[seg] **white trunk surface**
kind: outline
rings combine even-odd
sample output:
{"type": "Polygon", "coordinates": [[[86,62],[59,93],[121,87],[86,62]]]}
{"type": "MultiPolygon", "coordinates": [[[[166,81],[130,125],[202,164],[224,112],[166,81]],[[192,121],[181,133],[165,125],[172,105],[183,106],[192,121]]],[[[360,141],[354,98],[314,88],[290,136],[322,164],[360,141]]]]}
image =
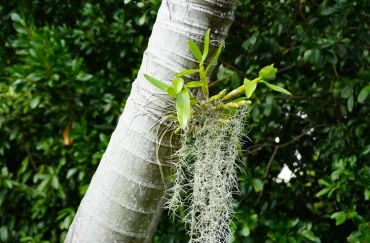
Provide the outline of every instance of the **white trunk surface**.
{"type": "MultiPolygon", "coordinates": [[[[163,195],[164,188],[156,156],[157,138],[157,128],[151,129],[163,117],[164,111],[168,104],[157,96],[166,97],[143,77],[145,73],[163,81],[170,82],[175,74],[185,69],[197,67],[197,63],[188,49],[187,41],[192,40],[199,44],[201,50],[206,29],[211,28],[211,40],[218,40],[211,42],[209,57],[214,55],[219,43],[223,43],[234,18],[234,9],[236,5],[234,0],[163,0],[153,30],[147,49],[144,54],[142,64],[137,78],[133,84],[131,93],[117,127],[112,135],[109,145],[92,180],[89,188],[79,207],[78,211],[68,232],[65,242],[83,243],[136,242],[143,242],[151,221],[155,213],[157,204],[163,195]]],[[[159,156],[165,176],[169,176],[168,156],[174,152],[170,145],[170,136],[166,136],[162,141],[159,150],[159,156]]]]}

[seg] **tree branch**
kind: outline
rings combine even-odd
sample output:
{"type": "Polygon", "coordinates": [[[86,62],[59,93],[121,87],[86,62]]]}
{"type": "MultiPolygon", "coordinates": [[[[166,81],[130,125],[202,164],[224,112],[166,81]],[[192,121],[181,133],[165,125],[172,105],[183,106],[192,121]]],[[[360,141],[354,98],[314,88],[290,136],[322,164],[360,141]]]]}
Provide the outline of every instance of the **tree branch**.
{"type": "Polygon", "coordinates": [[[305,25],[306,26],[308,31],[312,36],[314,35],[312,30],[308,23],[308,22],[303,12],[303,5],[301,1],[299,5],[299,10],[300,14],[304,21],[305,25]]]}

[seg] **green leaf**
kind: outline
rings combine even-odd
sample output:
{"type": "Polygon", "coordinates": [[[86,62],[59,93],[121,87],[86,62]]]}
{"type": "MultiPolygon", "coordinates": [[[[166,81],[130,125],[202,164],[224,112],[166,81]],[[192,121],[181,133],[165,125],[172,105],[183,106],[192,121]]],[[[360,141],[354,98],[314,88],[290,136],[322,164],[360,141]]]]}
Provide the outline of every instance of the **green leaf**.
{"type": "Polygon", "coordinates": [[[354,97],[353,95],[349,97],[347,101],[347,108],[349,112],[352,112],[354,104],[354,97]]]}
{"type": "Polygon", "coordinates": [[[177,94],[174,88],[171,86],[172,87],[168,87],[167,91],[168,95],[172,98],[175,98],[177,94]]]}
{"type": "Polygon", "coordinates": [[[328,50],[326,56],[325,56],[327,61],[333,64],[337,64],[338,60],[336,53],[332,50],[328,50]]]}
{"type": "Polygon", "coordinates": [[[326,7],[328,8],[324,8],[320,11],[320,15],[325,16],[331,15],[332,14],[338,11],[337,10],[337,9],[333,7],[326,7]]]}
{"type": "Polygon", "coordinates": [[[181,72],[176,74],[175,77],[177,78],[192,74],[200,72],[199,71],[199,69],[189,69],[185,70],[181,72]]]}
{"type": "Polygon", "coordinates": [[[247,98],[250,98],[255,90],[257,86],[257,82],[253,81],[251,81],[245,78],[244,81],[245,93],[247,98]]]}
{"type": "Polygon", "coordinates": [[[188,83],[185,85],[185,86],[189,88],[195,88],[203,86],[204,84],[198,81],[192,81],[188,83]]]}
{"type": "Polygon", "coordinates": [[[290,92],[283,88],[275,85],[270,84],[263,80],[259,81],[263,83],[267,86],[267,87],[275,91],[283,93],[289,95],[293,95],[290,92]]]}
{"type": "Polygon", "coordinates": [[[29,104],[31,109],[33,109],[37,107],[40,101],[40,96],[37,96],[35,97],[31,100],[29,104]]]}
{"type": "Polygon", "coordinates": [[[27,79],[31,81],[38,81],[43,78],[42,74],[35,72],[37,73],[32,73],[27,76],[27,79]]]}
{"type": "Polygon", "coordinates": [[[347,99],[353,94],[353,86],[349,85],[347,85],[341,89],[341,96],[342,98],[347,99]]]}
{"type": "Polygon", "coordinates": [[[325,188],[318,192],[316,196],[319,197],[320,197],[328,193],[328,192],[332,189],[328,187],[326,188],[325,188]]]}
{"type": "Polygon", "coordinates": [[[19,14],[16,13],[12,13],[11,15],[11,19],[15,22],[19,23],[24,26],[25,25],[25,21],[21,18],[19,14]]]}
{"type": "Polygon", "coordinates": [[[53,175],[55,176],[52,176],[52,186],[54,189],[58,189],[59,187],[59,181],[57,177],[58,176],[53,175]]]}
{"type": "Polygon", "coordinates": [[[187,90],[183,90],[177,94],[176,99],[176,104],[177,116],[180,126],[180,128],[185,129],[187,125],[188,121],[190,117],[190,98],[189,94],[187,90]]]}
{"type": "Polygon", "coordinates": [[[363,103],[367,97],[370,92],[370,85],[368,85],[364,87],[360,92],[358,96],[358,101],[359,103],[363,103]]]}
{"type": "Polygon", "coordinates": [[[365,189],[364,192],[365,201],[366,201],[370,200],[370,190],[369,189],[365,189]]]}
{"type": "Polygon", "coordinates": [[[78,171],[77,168],[72,168],[68,170],[66,177],[66,179],[69,179],[71,177],[78,171]]]}
{"type": "Polygon", "coordinates": [[[340,224],[344,223],[347,217],[347,214],[345,212],[341,211],[342,212],[337,212],[331,215],[331,219],[336,219],[336,225],[340,225],[340,224]]]}
{"type": "Polygon", "coordinates": [[[278,70],[274,67],[274,64],[269,65],[271,66],[267,66],[261,69],[259,73],[259,77],[262,79],[267,79],[272,77],[276,74],[278,70]]]}
{"type": "Polygon", "coordinates": [[[313,232],[309,230],[304,230],[301,232],[301,236],[302,234],[303,236],[311,241],[315,241],[316,239],[316,238],[313,232]]]}
{"type": "Polygon", "coordinates": [[[262,182],[260,179],[253,179],[252,184],[255,191],[255,192],[259,192],[262,191],[263,187],[263,183],[262,182]]]}
{"type": "Polygon", "coordinates": [[[210,63],[209,64],[206,69],[206,73],[210,72],[209,71],[212,67],[217,61],[222,50],[222,45],[221,43],[215,55],[212,59],[210,63]]]}
{"type": "Polygon", "coordinates": [[[193,106],[199,102],[195,99],[193,99],[190,101],[190,105],[193,106]]]}
{"type": "Polygon", "coordinates": [[[202,59],[202,63],[206,60],[209,50],[210,34],[210,29],[208,29],[205,35],[204,42],[203,54],[202,59]]]}
{"type": "Polygon", "coordinates": [[[144,74],[144,77],[152,84],[156,87],[163,91],[167,92],[167,91],[169,87],[169,86],[164,83],[163,82],[158,80],[153,77],[150,76],[146,74],[144,74]]]}
{"type": "Polygon", "coordinates": [[[188,41],[188,44],[191,51],[195,58],[201,63],[202,63],[202,58],[203,58],[200,50],[196,44],[192,41],[188,41]]]}
{"type": "Polygon", "coordinates": [[[367,147],[366,145],[364,149],[361,153],[361,155],[365,155],[369,153],[370,153],[370,145],[367,145],[367,147]]]}
{"type": "Polygon", "coordinates": [[[145,24],[146,18],[147,17],[145,12],[140,18],[138,21],[138,25],[141,26],[145,24]]]}
{"type": "Polygon", "coordinates": [[[175,92],[177,94],[181,91],[184,85],[184,80],[181,78],[176,78],[172,81],[172,85],[175,92]]]}
{"type": "Polygon", "coordinates": [[[250,234],[250,230],[248,226],[249,225],[244,225],[243,230],[242,228],[241,234],[245,237],[249,236],[250,234]]]}

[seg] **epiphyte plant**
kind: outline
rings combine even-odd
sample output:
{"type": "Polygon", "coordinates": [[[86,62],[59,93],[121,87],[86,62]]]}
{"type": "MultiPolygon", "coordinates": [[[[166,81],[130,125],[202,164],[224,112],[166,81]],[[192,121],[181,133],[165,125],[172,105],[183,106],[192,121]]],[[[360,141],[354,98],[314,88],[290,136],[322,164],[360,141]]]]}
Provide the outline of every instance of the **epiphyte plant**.
{"type": "Polygon", "coordinates": [[[238,187],[236,171],[236,161],[245,124],[245,117],[247,113],[247,108],[251,103],[250,99],[259,82],[265,84],[269,89],[291,95],[290,92],[281,87],[271,84],[266,81],[276,75],[277,69],[272,65],[266,66],[259,71],[259,77],[252,80],[245,78],[243,85],[229,92],[225,89],[213,96],[209,97],[208,79],[210,70],[215,65],[222,50],[222,44],[220,44],[215,54],[206,67],[204,65],[209,53],[210,35],[210,30],[207,30],[204,40],[203,54],[194,42],[188,41],[189,49],[199,63],[197,69],[188,69],[178,73],[174,77],[170,85],[144,73],[145,78],[156,87],[165,92],[176,101],[176,112],[167,116],[176,120],[174,132],[181,131],[180,142],[180,147],[175,154],[176,161],[174,165],[174,185],[170,190],[171,197],[167,202],[167,206],[175,215],[178,208],[183,207],[185,214],[183,219],[187,226],[190,237],[190,242],[203,242],[207,243],[222,242],[227,242],[231,235],[230,225],[233,214],[232,198],[233,194],[238,192],[238,187]],[[183,76],[197,74],[198,80],[185,83],[183,76]]]}
{"type": "Polygon", "coordinates": [[[194,42],[189,40],[188,43],[190,50],[199,63],[198,69],[187,69],[176,74],[172,81],[172,85],[168,85],[161,81],[144,73],[145,78],[156,87],[167,93],[172,98],[176,99],[177,120],[178,120],[180,129],[185,129],[190,118],[190,111],[192,107],[200,102],[202,100],[197,100],[195,95],[189,89],[201,87],[203,96],[200,99],[206,100],[204,102],[226,101],[237,97],[245,93],[245,97],[240,98],[224,104],[219,104],[217,108],[226,109],[234,109],[244,105],[248,105],[252,102],[244,99],[249,99],[254,92],[259,82],[263,83],[272,90],[291,95],[291,93],[283,88],[269,83],[266,80],[274,77],[277,71],[273,64],[262,68],[259,73],[259,77],[251,81],[245,77],[244,84],[236,89],[227,94],[225,89],[218,94],[209,98],[208,76],[211,69],[216,63],[222,50],[222,44],[220,44],[216,53],[205,69],[204,63],[208,57],[210,40],[210,29],[208,29],[205,35],[204,41],[203,54],[194,42]],[[197,74],[198,72],[199,80],[186,83],[182,77],[188,75],[197,74]]]}

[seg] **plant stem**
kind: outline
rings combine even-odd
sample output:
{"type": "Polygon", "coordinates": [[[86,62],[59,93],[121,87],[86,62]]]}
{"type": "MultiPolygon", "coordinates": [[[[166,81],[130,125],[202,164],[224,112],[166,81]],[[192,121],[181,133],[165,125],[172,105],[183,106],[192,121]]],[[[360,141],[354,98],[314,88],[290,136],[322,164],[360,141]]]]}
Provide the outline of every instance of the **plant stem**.
{"type": "Polygon", "coordinates": [[[207,78],[206,73],[204,69],[204,65],[201,63],[199,66],[200,82],[203,84],[202,89],[203,92],[207,100],[208,100],[209,96],[209,92],[207,78]]]}

